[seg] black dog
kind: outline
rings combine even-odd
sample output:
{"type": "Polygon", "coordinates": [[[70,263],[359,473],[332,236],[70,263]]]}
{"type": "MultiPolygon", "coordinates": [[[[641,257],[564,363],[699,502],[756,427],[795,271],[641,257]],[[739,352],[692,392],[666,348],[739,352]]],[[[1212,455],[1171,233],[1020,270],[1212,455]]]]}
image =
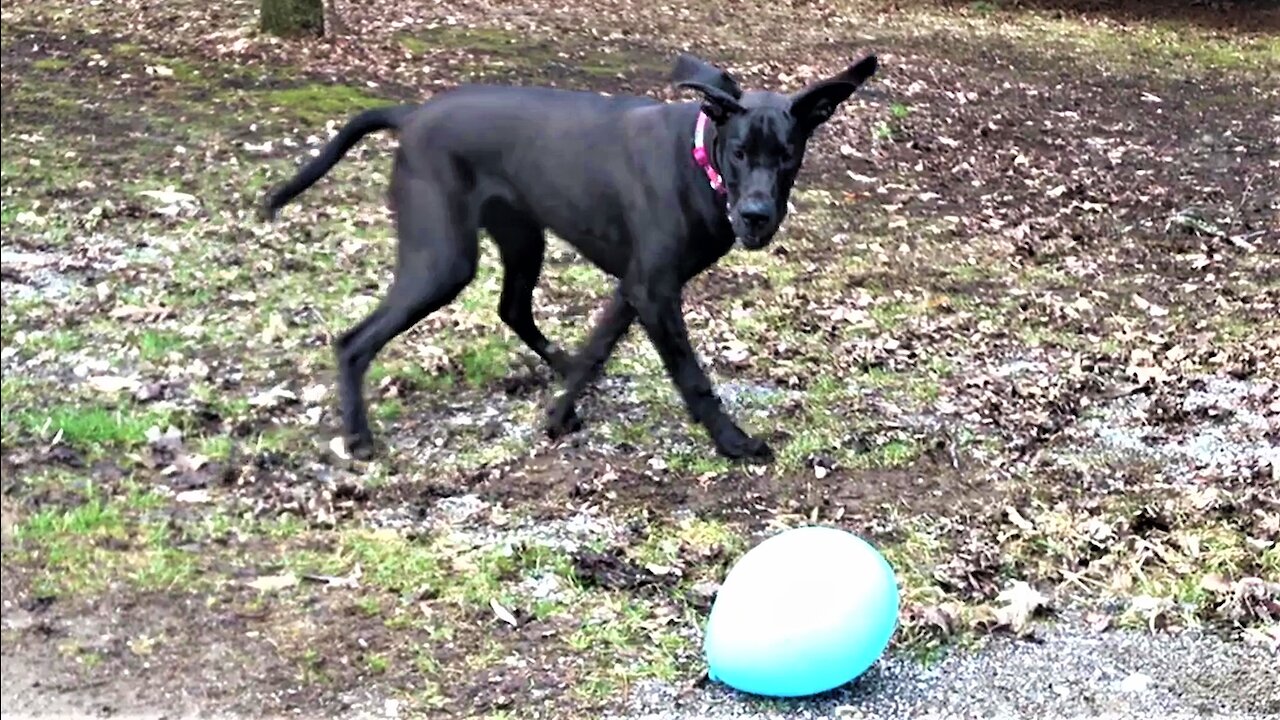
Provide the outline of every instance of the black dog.
{"type": "Polygon", "coordinates": [[[688,339],[681,306],[683,285],[738,244],[753,251],[769,244],[786,213],[788,197],[812,133],[878,69],[876,56],[869,56],[839,74],[791,95],[760,91],[743,92],[732,75],[690,55],[681,55],[674,66],[673,83],[702,93],[702,103],[663,104],[653,99],[541,88],[469,86],[443,93],[423,104],[370,110],[357,115],[292,179],[267,197],[263,210],[267,218],[321,178],[364,135],[388,128],[400,132],[389,192],[399,240],[394,281],[379,307],[336,341],[344,429],[352,452],[366,458],[373,446],[362,391],[364,374],[383,345],[459,295],[477,270],[479,228],[487,229],[499,248],[505,274],[498,311],[503,321],[565,381],[565,389],[548,412],[547,431],[553,438],[581,427],[573,405],[637,317],[658,351],[691,416],[708,430],[720,452],[732,458],[770,459],[769,446],[741,430],[724,410],[688,339]],[[531,298],[544,259],[544,231],[550,229],[620,282],[605,315],[577,357],[571,357],[545,337],[532,320],[531,298]]]}

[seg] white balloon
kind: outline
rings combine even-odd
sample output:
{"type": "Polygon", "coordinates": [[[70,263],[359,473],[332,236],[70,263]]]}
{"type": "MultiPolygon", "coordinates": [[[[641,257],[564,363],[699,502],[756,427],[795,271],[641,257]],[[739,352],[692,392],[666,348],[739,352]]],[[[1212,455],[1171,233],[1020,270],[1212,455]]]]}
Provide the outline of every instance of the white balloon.
{"type": "Polygon", "coordinates": [[[863,539],[839,529],[815,526],[789,530],[759,543],[732,567],[714,602],[707,625],[704,645],[710,678],[751,694],[784,697],[817,694],[846,684],[865,672],[883,654],[897,626],[899,594],[894,572],[882,555],[863,539]]]}

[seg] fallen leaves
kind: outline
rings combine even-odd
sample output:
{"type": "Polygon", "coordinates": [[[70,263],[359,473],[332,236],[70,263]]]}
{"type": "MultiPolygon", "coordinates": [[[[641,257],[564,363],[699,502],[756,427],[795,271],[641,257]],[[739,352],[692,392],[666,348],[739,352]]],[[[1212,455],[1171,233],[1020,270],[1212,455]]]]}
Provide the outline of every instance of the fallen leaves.
{"type": "Polygon", "coordinates": [[[87,384],[96,391],[106,394],[133,393],[141,387],[141,382],[135,378],[119,376],[100,375],[88,378],[87,384]]]}
{"type": "Polygon", "coordinates": [[[1266,626],[1246,628],[1243,633],[1243,638],[1246,643],[1263,647],[1274,653],[1280,652],[1280,623],[1274,623],[1266,626]]]}
{"type": "Polygon", "coordinates": [[[1153,353],[1146,349],[1135,349],[1130,354],[1128,367],[1124,370],[1139,386],[1156,385],[1167,381],[1172,378],[1162,365],[1157,362],[1153,353]]]}
{"type": "Polygon", "coordinates": [[[292,403],[297,400],[297,395],[290,390],[282,383],[250,397],[248,401],[251,406],[265,409],[274,408],[284,404],[292,403]]]}
{"type": "Polygon", "coordinates": [[[363,568],[358,562],[347,575],[337,576],[318,574],[302,574],[301,579],[311,583],[315,583],[330,588],[357,589],[361,587],[360,580],[363,575],[363,568]]]}
{"type": "Polygon", "coordinates": [[[160,305],[151,305],[143,306],[128,304],[115,306],[109,313],[110,317],[117,320],[142,324],[155,324],[175,316],[174,309],[160,305]]]}
{"type": "Polygon", "coordinates": [[[1260,624],[1264,627],[1280,623],[1280,581],[1270,581],[1257,577],[1245,577],[1231,582],[1216,574],[1210,574],[1201,579],[1200,587],[1215,596],[1220,603],[1219,610],[1227,617],[1240,624],[1260,624]]]}
{"type": "MultiPolygon", "coordinates": [[[[957,471],[954,486],[975,481],[1003,488],[1006,474],[1029,469],[1028,484],[1049,494],[1070,487],[1069,509],[1056,514],[1023,499],[1000,496],[964,532],[982,538],[928,562],[943,597],[909,609],[912,620],[945,637],[977,624],[1025,637],[1048,606],[1038,587],[1095,598],[1108,592],[1109,573],[1124,574],[1124,592],[1171,563],[1192,579],[1208,540],[1178,545],[1172,530],[1136,529],[1089,504],[1098,496],[1134,496],[1164,468],[1119,476],[1096,455],[1082,459],[1079,473],[1035,461],[1060,450],[1085,412],[1151,397],[1178,398],[1197,375],[1236,364],[1262,377],[1275,365],[1273,349],[1247,357],[1226,341],[1200,335],[1275,316],[1266,253],[1270,237],[1258,234],[1258,203],[1240,200],[1240,170],[1256,157],[1217,147],[1180,151],[1191,133],[1217,134],[1249,119],[1230,94],[1195,86],[1195,96],[1224,98],[1225,110],[1198,116],[1181,86],[1153,83],[1146,108],[1187,106],[1187,120],[1136,116],[1086,79],[1068,78],[1046,93],[1034,67],[976,77],[921,59],[941,51],[907,45],[895,81],[913,103],[911,123],[894,123],[884,141],[866,142],[886,108],[857,100],[815,140],[806,171],[833,183],[827,206],[795,212],[780,240],[788,264],[735,277],[768,289],[716,287],[694,306],[710,326],[699,346],[716,363],[806,394],[820,372],[856,386],[856,400],[790,403],[770,414],[791,431],[814,405],[871,426],[934,421],[965,434],[947,464],[921,472],[957,471]],[[1165,225],[1171,209],[1206,198],[1217,205],[1165,225]],[[1014,553],[1017,544],[1053,550],[1063,566],[1014,553]],[[726,299],[744,299],[728,322],[714,308],[726,299]],[[900,380],[918,381],[931,363],[950,366],[905,391],[900,380]],[[836,218],[806,227],[794,221],[821,211],[836,218]]],[[[307,348],[327,342],[328,322],[367,311],[381,276],[352,260],[382,248],[368,221],[386,219],[366,201],[342,212],[320,200],[318,232],[341,228],[343,240],[323,239],[341,273],[355,269],[354,297],[302,317],[269,282],[249,283],[232,275],[206,284],[221,309],[275,308],[229,330],[298,365],[268,370],[241,360],[242,347],[216,348],[200,359],[104,363],[83,356],[85,386],[95,393],[182,402],[195,384],[215,402],[249,400],[250,411],[196,414],[191,438],[159,429],[138,452],[143,466],[184,505],[214,502],[235,491],[255,515],[293,514],[320,528],[361,503],[359,482],[308,443],[241,454],[264,434],[265,421],[320,435],[329,394],[307,348]],[[235,489],[204,487],[217,471],[198,441],[235,436],[235,489]]],[[[395,35],[431,21],[356,7],[372,17],[358,43],[273,43],[239,28],[201,39],[202,14],[189,32],[157,34],[157,42],[239,58],[248,66],[274,57],[305,65],[313,77],[347,77],[354,84],[397,79],[418,94],[426,63],[432,84],[452,84],[450,49],[430,48],[411,64],[388,59],[395,35]]],[[[140,327],[170,321],[178,313],[149,287],[165,287],[169,270],[192,270],[186,238],[106,255],[97,237],[22,273],[54,270],[88,276],[80,316],[140,327]],[[152,274],[116,273],[123,258],[160,249],[152,274]]],[[[684,556],[654,562],[608,553],[575,558],[574,573],[583,585],[639,593],[692,581],[692,605],[711,601],[716,583],[695,578],[684,556]]],[[[196,230],[196,241],[218,237],[217,257],[273,280],[315,256],[232,223],[224,231],[196,230]],[[247,241],[263,251],[232,250],[247,241]]],[[[134,229],[128,218],[234,211],[203,186],[183,185],[201,197],[171,189],[149,192],[91,218],[105,234],[134,229]]],[[[224,161],[258,165],[269,155],[308,154],[334,127],[292,133],[239,126],[208,140],[224,161]]],[[[729,492],[754,511],[753,482],[713,470],[694,476],[665,454],[664,442],[681,429],[662,418],[662,439],[626,455],[699,492],[729,492]]],[[[1256,578],[1206,575],[1199,590],[1216,602],[1214,620],[1273,618],[1275,588],[1256,578]]],[[[870,515],[880,474],[842,468],[805,451],[800,464],[769,482],[818,492],[849,472],[849,487],[868,488],[866,514],[848,504],[850,523],[870,515]]],[[[453,363],[438,330],[493,328],[477,313],[437,314],[429,331],[406,335],[399,344],[431,375],[453,363]]],[[[818,75],[838,59],[804,27],[800,37],[765,54],[790,83],[818,75]],[[812,55],[798,71],[786,59],[800,46],[812,55]]],[[[1276,523],[1248,515],[1237,493],[1192,507],[1193,511],[1227,513],[1251,534],[1241,549],[1250,563],[1274,541],[1276,523]]],[[[436,498],[402,498],[400,481],[449,452],[430,456],[396,454],[386,466],[397,476],[374,496],[416,511],[436,498]]],[[[65,222],[65,208],[31,205],[17,215],[13,233],[33,237],[65,222]]],[[[252,581],[261,592],[280,592],[303,581],[338,588],[356,587],[360,573],[344,576],[272,575],[252,581]]],[[[1152,598],[1133,608],[1156,625],[1176,621],[1180,608],[1152,598]]],[[[681,23],[662,30],[672,44],[704,27],[695,6],[681,23]]],[[[521,610],[494,598],[489,608],[497,622],[518,627],[521,610]]],[[[574,463],[597,463],[594,436],[565,451],[574,463]]],[[[427,420],[461,410],[435,398],[414,408],[427,420]]],[[[407,394],[409,386],[389,375],[377,384],[386,399],[407,394]]],[[[200,157],[200,143],[176,137],[172,156],[200,157]]],[[[448,8],[462,27],[478,19],[477,5],[448,8]]],[[[97,176],[80,191],[109,196],[116,186],[97,176]]],[[[598,479],[599,496],[616,500],[617,476],[598,479]]],[[[823,496],[810,517],[840,517],[823,496]]],[[[204,310],[178,296],[184,323],[204,310]]],[[[1260,344],[1256,327],[1245,327],[1237,344],[1260,344]]],[[[459,439],[446,434],[422,439],[456,449],[459,439]]],[[[328,444],[335,458],[350,459],[341,437],[328,444]]],[[[1263,627],[1247,631],[1261,642],[1280,642],[1263,627]]],[[[1115,619],[1101,611],[1089,623],[1100,630],[1115,619]]],[[[474,523],[502,529],[496,513],[474,523]]],[[[171,77],[167,67],[151,65],[152,77],[171,77]]],[[[446,484],[472,483],[461,469],[446,484]]],[[[189,320],[213,324],[232,314],[189,320]]],[[[1170,421],[1188,413],[1170,404],[1170,421]]]]}
{"type": "Polygon", "coordinates": [[[299,577],[291,572],[282,574],[266,576],[261,576],[246,583],[249,587],[264,593],[274,593],[294,587],[299,584],[299,577]]]}
{"type": "Polygon", "coordinates": [[[206,489],[195,489],[178,492],[173,498],[177,502],[187,504],[205,504],[213,501],[213,495],[206,489]]]}
{"type": "Polygon", "coordinates": [[[1168,315],[1168,310],[1147,300],[1140,295],[1135,293],[1132,297],[1134,304],[1141,310],[1156,318],[1163,317],[1168,315]]]}
{"type": "Polygon", "coordinates": [[[153,211],[159,215],[173,217],[194,215],[199,209],[200,205],[198,199],[192,195],[170,189],[141,191],[137,194],[155,201],[158,206],[153,211]]]}
{"type": "Polygon", "coordinates": [[[1012,582],[1007,588],[1001,591],[995,600],[998,605],[991,613],[986,623],[992,630],[1007,630],[1019,637],[1028,637],[1032,632],[1032,620],[1048,611],[1050,607],[1049,599],[1025,581],[1018,580],[1012,582]]]}
{"type": "Polygon", "coordinates": [[[490,607],[496,617],[501,621],[513,627],[517,627],[519,623],[515,616],[496,599],[492,598],[489,601],[490,607]]]}
{"type": "Polygon", "coordinates": [[[339,436],[335,436],[330,441],[328,445],[329,450],[338,458],[345,461],[350,460],[352,456],[347,450],[345,440],[339,436]]]}

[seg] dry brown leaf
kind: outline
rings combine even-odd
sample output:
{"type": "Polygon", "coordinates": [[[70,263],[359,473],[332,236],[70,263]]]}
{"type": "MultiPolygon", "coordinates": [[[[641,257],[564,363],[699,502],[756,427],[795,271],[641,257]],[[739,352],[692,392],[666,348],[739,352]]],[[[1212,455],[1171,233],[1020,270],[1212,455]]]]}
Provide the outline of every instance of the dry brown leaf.
{"type": "Polygon", "coordinates": [[[94,376],[87,380],[88,384],[95,390],[101,392],[111,394],[123,392],[134,392],[140,387],[141,383],[136,379],[122,376],[94,376]]]}
{"type": "Polygon", "coordinates": [[[275,592],[296,586],[299,582],[299,578],[291,572],[283,574],[259,577],[247,583],[249,587],[251,587],[261,592],[275,592]]]}
{"type": "Polygon", "coordinates": [[[1048,607],[1049,601],[1045,596],[1024,581],[1015,581],[997,596],[996,601],[1003,604],[995,609],[995,619],[998,625],[1010,629],[1015,635],[1022,636],[1030,633],[1032,620],[1037,613],[1048,607]]]}
{"type": "Polygon", "coordinates": [[[491,598],[489,602],[491,608],[497,618],[513,627],[518,627],[518,622],[515,616],[507,609],[495,599],[491,598]]]}

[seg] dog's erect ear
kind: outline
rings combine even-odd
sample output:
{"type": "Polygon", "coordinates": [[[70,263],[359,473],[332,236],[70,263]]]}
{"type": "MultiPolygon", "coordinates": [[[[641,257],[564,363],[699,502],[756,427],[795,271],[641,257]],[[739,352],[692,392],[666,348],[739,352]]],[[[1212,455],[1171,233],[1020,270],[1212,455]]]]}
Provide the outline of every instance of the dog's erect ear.
{"type": "Polygon", "coordinates": [[[793,95],[790,112],[805,133],[811,132],[831,117],[838,105],[846,100],[868,79],[875,73],[878,67],[878,58],[874,55],[869,55],[836,76],[820,81],[793,95]]]}
{"type": "Polygon", "coordinates": [[[695,89],[703,95],[702,109],[715,122],[720,123],[730,115],[745,110],[739,102],[743,92],[738,83],[728,72],[689,54],[681,54],[677,59],[670,79],[677,87],[695,89]]]}

